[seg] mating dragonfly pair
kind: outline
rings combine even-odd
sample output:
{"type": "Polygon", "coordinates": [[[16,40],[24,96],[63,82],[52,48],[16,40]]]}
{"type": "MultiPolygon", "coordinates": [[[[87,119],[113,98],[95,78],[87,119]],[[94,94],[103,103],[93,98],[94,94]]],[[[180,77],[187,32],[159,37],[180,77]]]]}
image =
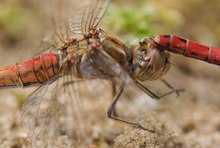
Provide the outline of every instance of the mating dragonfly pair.
{"type": "Polygon", "coordinates": [[[69,37],[65,39],[60,38],[62,45],[56,47],[52,47],[38,56],[33,57],[32,59],[9,66],[4,67],[0,69],[0,89],[9,88],[39,86],[34,92],[27,97],[21,109],[22,120],[22,124],[29,129],[33,135],[35,131],[35,126],[42,124],[42,127],[48,123],[50,111],[54,100],[59,92],[56,85],[49,95],[47,92],[50,86],[59,80],[58,79],[63,78],[63,89],[65,90],[68,86],[80,81],[95,79],[103,79],[111,81],[114,85],[119,85],[118,89],[115,93],[115,96],[107,112],[108,117],[149,131],[154,132],[153,130],[144,127],[137,123],[119,117],[115,111],[116,104],[122,94],[127,83],[127,79],[131,79],[135,85],[152,98],[158,100],[162,97],[171,93],[178,93],[183,90],[173,89],[166,81],[162,81],[173,90],[161,96],[157,95],[140,83],[143,81],[159,79],[168,72],[170,65],[170,56],[169,52],[171,52],[206,61],[210,63],[220,65],[220,50],[212,47],[202,45],[190,40],[171,35],[163,35],[143,37],[138,44],[128,46],[116,37],[98,28],[98,26],[106,11],[110,0],[93,0],[85,1],[77,11],[78,13],[68,19],[70,31],[74,35],[81,35],[81,37],[69,37]],[[46,106],[43,102],[47,102],[46,106]]]}

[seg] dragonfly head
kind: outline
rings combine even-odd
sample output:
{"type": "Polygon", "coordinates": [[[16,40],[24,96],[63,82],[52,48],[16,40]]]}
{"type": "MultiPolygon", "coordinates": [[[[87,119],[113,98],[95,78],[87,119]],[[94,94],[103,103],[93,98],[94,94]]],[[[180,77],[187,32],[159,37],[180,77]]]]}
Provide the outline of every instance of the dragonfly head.
{"type": "Polygon", "coordinates": [[[142,81],[149,80],[153,80],[158,79],[162,77],[162,75],[166,74],[170,67],[170,54],[167,52],[154,47],[152,39],[150,37],[146,37],[142,39],[141,39],[139,43],[133,51],[133,68],[134,74],[138,80],[142,81]]]}

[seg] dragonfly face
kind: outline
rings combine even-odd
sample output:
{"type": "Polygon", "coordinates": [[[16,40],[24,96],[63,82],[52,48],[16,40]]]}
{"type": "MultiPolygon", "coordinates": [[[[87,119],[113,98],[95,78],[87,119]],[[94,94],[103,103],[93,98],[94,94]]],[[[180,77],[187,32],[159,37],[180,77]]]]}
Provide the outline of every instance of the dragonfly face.
{"type": "Polygon", "coordinates": [[[159,78],[163,75],[166,74],[170,67],[169,61],[170,59],[170,54],[156,48],[152,48],[151,46],[153,42],[149,37],[146,37],[140,40],[138,47],[135,47],[134,51],[133,52],[134,58],[133,63],[134,73],[137,79],[143,81],[150,80],[154,80],[159,78]]]}

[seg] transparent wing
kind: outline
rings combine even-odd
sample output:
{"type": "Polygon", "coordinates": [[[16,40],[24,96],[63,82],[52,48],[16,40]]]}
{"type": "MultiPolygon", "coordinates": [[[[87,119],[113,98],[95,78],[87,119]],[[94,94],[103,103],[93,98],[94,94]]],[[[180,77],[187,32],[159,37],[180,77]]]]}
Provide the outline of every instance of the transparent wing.
{"type": "Polygon", "coordinates": [[[43,41],[56,46],[58,45],[68,37],[72,34],[70,28],[69,29],[68,18],[70,13],[69,11],[71,7],[73,12],[75,10],[75,6],[70,4],[76,0],[46,0],[48,1],[40,0],[30,0],[26,2],[33,7],[30,7],[33,9],[31,9],[34,14],[33,15],[34,19],[37,23],[38,25],[36,29],[36,30],[41,32],[41,39],[43,39],[43,41]]]}
{"type": "Polygon", "coordinates": [[[55,146],[54,141],[63,135],[67,135],[68,138],[70,138],[69,143],[73,144],[74,142],[76,143],[83,138],[85,131],[84,133],[83,115],[81,110],[82,104],[79,99],[78,91],[79,91],[77,87],[74,87],[80,83],[76,80],[70,82],[69,76],[65,76],[59,79],[55,82],[51,84],[47,84],[40,87],[27,97],[21,108],[21,116],[22,126],[28,130],[28,138],[30,146],[37,146],[38,142],[42,142],[47,145],[55,146]]]}
{"type": "MultiPolygon", "coordinates": [[[[110,89],[107,89],[98,94],[94,95],[90,95],[91,97],[100,98],[104,100],[106,100],[104,104],[108,103],[108,104],[105,109],[105,113],[112,102],[112,100],[119,91],[119,88],[122,83],[126,84],[125,85],[125,89],[116,106],[116,113],[120,113],[118,115],[123,119],[128,121],[137,122],[136,119],[138,117],[143,113],[143,114],[152,106],[156,105],[156,101],[154,101],[148,96],[143,92],[139,90],[138,89],[134,82],[130,77],[126,70],[124,70],[122,66],[116,61],[107,53],[103,50],[99,50],[99,52],[88,55],[88,60],[85,59],[84,63],[81,63],[80,72],[83,76],[82,76],[84,80],[85,85],[89,90],[90,81],[86,80],[86,78],[90,77],[94,77],[107,80],[109,82],[114,82],[115,84],[115,88],[116,94],[112,93],[111,99],[107,101],[105,97],[100,97],[105,95],[105,94],[110,92],[114,92],[113,87],[107,87],[110,89]]],[[[101,83],[92,89],[94,89],[92,93],[97,90],[101,90],[103,86],[107,84],[108,83],[101,83]]],[[[108,84],[111,85],[111,83],[108,84]]]]}
{"type": "Polygon", "coordinates": [[[74,14],[69,18],[69,24],[71,31],[75,34],[85,34],[89,32],[92,28],[96,28],[99,24],[106,11],[108,6],[109,0],[82,0],[79,2],[80,1],[75,2],[75,5],[79,7],[74,8],[76,9],[74,14]]]}
{"type": "Polygon", "coordinates": [[[52,111],[53,102],[56,96],[56,94],[58,83],[56,82],[54,83],[49,85],[49,84],[44,85],[40,87],[37,89],[26,98],[22,106],[21,110],[21,114],[22,126],[28,129],[28,133],[29,139],[30,141],[37,137],[42,133],[49,123],[51,119],[52,114],[51,109],[52,111]]]}
{"type": "MultiPolygon", "coordinates": [[[[68,141],[71,145],[78,146],[82,140],[88,140],[92,141],[91,133],[92,129],[92,123],[95,118],[99,119],[98,118],[98,113],[100,113],[100,109],[94,101],[90,97],[87,92],[87,87],[85,87],[81,80],[77,79],[73,75],[69,76],[64,76],[55,82],[51,84],[47,84],[40,87],[27,97],[21,108],[21,114],[22,126],[28,130],[29,142],[32,146],[36,146],[40,142],[51,146],[55,145],[54,141],[63,135],[67,135],[68,141]]],[[[101,110],[102,114],[102,118],[105,118],[105,112],[101,110]]],[[[94,86],[92,82],[91,81],[90,86],[94,86]]]]}
{"type": "MultiPolygon", "coordinates": [[[[69,100],[64,102],[69,102],[65,108],[69,117],[73,117],[68,119],[73,119],[72,123],[75,123],[73,124],[68,124],[72,122],[70,121],[66,122],[66,127],[68,127],[74,131],[75,135],[74,137],[76,137],[82,140],[92,140],[91,134],[94,127],[92,127],[100,123],[99,121],[104,121],[105,119],[105,112],[106,106],[103,105],[106,101],[105,99],[101,99],[101,101],[97,101],[97,98],[101,97],[100,96],[100,94],[104,97],[108,92],[108,88],[104,87],[100,87],[98,86],[100,81],[96,79],[88,79],[80,74],[79,75],[79,70],[76,65],[72,65],[72,69],[67,72],[69,75],[65,77],[64,78],[63,82],[64,93],[68,97],[64,97],[69,100]],[[102,94],[100,93],[104,91],[104,89],[107,93],[102,94]],[[96,120],[99,122],[94,122],[96,120]],[[100,89],[95,89],[98,88],[100,89]],[[101,104],[99,103],[102,102],[101,104]]],[[[100,82],[106,86],[104,81],[100,82]]]]}
{"type": "Polygon", "coordinates": [[[88,33],[91,28],[96,28],[100,22],[107,8],[109,0],[49,0],[45,1],[41,0],[37,1],[35,0],[31,0],[27,2],[33,6],[35,20],[37,20],[39,25],[37,26],[42,34],[40,38],[51,45],[57,46],[61,44],[67,38],[71,36],[77,37],[77,35],[82,35],[88,33]]]}
{"type": "Polygon", "coordinates": [[[60,107],[59,108],[61,113],[59,114],[61,115],[60,126],[58,127],[62,127],[63,134],[65,134],[72,138],[72,141],[77,142],[78,142],[84,138],[85,138],[85,121],[84,123],[85,115],[86,111],[83,102],[84,97],[80,94],[84,91],[81,90],[80,82],[81,81],[74,77],[76,76],[72,76],[66,75],[68,76],[63,77],[62,83],[59,89],[61,89],[62,90],[60,95],[59,96],[57,101],[60,107]]]}
{"type": "Polygon", "coordinates": [[[69,14],[70,12],[68,11],[71,6],[73,10],[74,10],[74,6],[70,4],[73,2],[71,1],[73,0],[50,0],[46,1],[43,1],[43,3],[42,5],[44,8],[46,18],[44,17],[47,20],[42,20],[42,21],[46,27],[45,32],[46,33],[48,34],[44,35],[55,43],[55,45],[58,45],[64,41],[65,41],[65,39],[69,37],[71,33],[71,31],[69,27],[68,20],[69,14]]]}

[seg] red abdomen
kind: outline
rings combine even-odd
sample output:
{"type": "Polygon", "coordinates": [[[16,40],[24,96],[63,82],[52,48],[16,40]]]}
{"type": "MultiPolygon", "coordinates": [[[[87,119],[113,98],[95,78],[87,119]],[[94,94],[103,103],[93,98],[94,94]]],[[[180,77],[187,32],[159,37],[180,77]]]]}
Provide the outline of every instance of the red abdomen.
{"type": "Polygon", "coordinates": [[[206,46],[195,42],[187,39],[178,37],[174,35],[158,35],[153,39],[156,47],[161,49],[170,51],[171,52],[181,54],[185,56],[206,61],[210,63],[220,65],[220,49],[215,48],[210,46],[206,46]]]}
{"type": "Polygon", "coordinates": [[[40,85],[46,82],[51,79],[58,74],[60,70],[60,66],[59,61],[60,63],[60,57],[58,54],[51,52],[47,52],[35,57],[34,57],[30,60],[29,60],[19,63],[14,64],[16,65],[5,66],[7,67],[0,68],[0,89],[18,87],[26,87],[31,86],[40,85]]]}

